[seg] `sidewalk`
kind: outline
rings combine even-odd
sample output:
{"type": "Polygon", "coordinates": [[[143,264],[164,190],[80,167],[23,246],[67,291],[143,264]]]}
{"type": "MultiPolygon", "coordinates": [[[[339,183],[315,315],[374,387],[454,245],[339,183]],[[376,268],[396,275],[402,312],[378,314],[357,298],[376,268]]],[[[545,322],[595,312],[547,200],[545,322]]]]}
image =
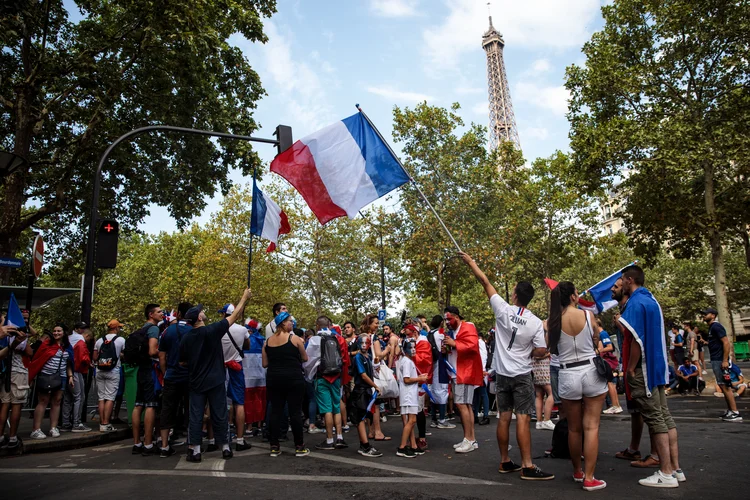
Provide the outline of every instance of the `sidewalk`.
{"type": "MultiPolygon", "coordinates": [[[[49,436],[50,417],[45,415],[41,428],[48,435],[47,439],[36,440],[29,437],[33,427],[33,421],[28,411],[23,413],[19,426],[18,435],[23,444],[20,454],[39,453],[74,449],[122,440],[131,435],[130,427],[126,423],[120,424],[113,424],[116,429],[114,432],[99,432],[99,424],[98,415],[92,418],[88,418],[85,425],[92,428],[91,432],[81,433],[63,432],[57,439],[49,436]]],[[[127,418],[127,412],[124,407],[121,411],[120,417],[124,422],[127,418]]],[[[3,448],[0,452],[0,458],[9,455],[3,448]]]]}

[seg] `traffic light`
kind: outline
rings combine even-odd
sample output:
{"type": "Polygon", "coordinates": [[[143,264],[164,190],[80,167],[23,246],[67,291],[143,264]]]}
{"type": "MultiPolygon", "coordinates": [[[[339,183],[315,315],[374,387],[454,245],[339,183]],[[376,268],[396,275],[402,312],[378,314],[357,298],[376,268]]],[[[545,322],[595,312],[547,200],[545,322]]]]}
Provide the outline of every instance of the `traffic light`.
{"type": "Polygon", "coordinates": [[[96,253],[96,267],[101,268],[115,268],[117,263],[117,250],[119,234],[119,223],[113,219],[101,219],[97,236],[96,253]]]}
{"type": "Polygon", "coordinates": [[[290,126],[278,125],[274,133],[274,134],[279,142],[277,146],[277,154],[280,154],[291,147],[293,144],[292,130],[290,126]]]}

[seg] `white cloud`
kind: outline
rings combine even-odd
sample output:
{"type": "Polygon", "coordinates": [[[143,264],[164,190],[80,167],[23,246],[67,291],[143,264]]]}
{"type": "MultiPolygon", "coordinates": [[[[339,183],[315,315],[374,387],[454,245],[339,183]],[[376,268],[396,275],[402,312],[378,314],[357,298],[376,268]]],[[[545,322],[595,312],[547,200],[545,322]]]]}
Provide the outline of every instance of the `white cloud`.
{"type": "Polygon", "coordinates": [[[486,88],[476,87],[460,87],[455,89],[455,92],[460,95],[464,95],[477,94],[486,92],[486,88]]]}
{"type": "MultiPolygon", "coordinates": [[[[491,5],[494,27],[501,32],[508,47],[540,48],[547,47],[558,49],[581,46],[590,36],[589,27],[599,12],[601,0],[527,0],[520,2],[513,0],[495,0],[491,5]]],[[[450,13],[441,24],[427,28],[423,32],[427,64],[434,70],[456,70],[463,54],[480,49],[482,33],[488,28],[488,14],[485,2],[474,0],[455,0],[446,3],[450,13]]]]}
{"type": "MultiPolygon", "coordinates": [[[[297,122],[303,131],[311,132],[323,127],[334,120],[325,89],[336,86],[336,82],[322,82],[318,73],[303,59],[297,59],[293,56],[290,40],[284,36],[272,21],[268,20],[264,24],[264,28],[269,40],[263,48],[266,69],[271,77],[273,86],[266,86],[270,93],[275,89],[279,97],[285,100],[288,114],[297,122]]],[[[316,67],[327,73],[334,72],[333,68],[326,62],[317,62],[316,67]]],[[[320,54],[313,50],[311,58],[321,61],[320,54]]]]}
{"type": "Polygon", "coordinates": [[[384,17],[409,17],[417,15],[417,6],[420,0],[370,0],[370,10],[377,15],[384,17]]]}
{"type": "Polygon", "coordinates": [[[541,127],[529,127],[521,129],[519,134],[521,137],[542,140],[546,140],[549,136],[549,132],[547,128],[541,127]]]}
{"type": "Polygon", "coordinates": [[[377,95],[394,102],[399,102],[416,103],[424,101],[434,101],[433,97],[425,94],[399,90],[389,86],[379,86],[381,87],[369,86],[366,90],[371,93],[377,95]]]}
{"type": "Polygon", "coordinates": [[[531,67],[529,70],[530,73],[536,75],[548,72],[551,70],[551,65],[548,59],[538,59],[533,62],[531,67]]]}
{"type": "Polygon", "coordinates": [[[544,86],[531,82],[519,82],[514,88],[512,95],[512,99],[527,102],[539,108],[548,110],[558,115],[563,115],[567,113],[568,109],[568,101],[570,97],[569,91],[562,86],[544,86]]]}
{"type": "Polygon", "coordinates": [[[334,33],[330,30],[326,30],[322,32],[322,36],[326,39],[329,44],[333,43],[335,38],[334,33]]]}
{"type": "Polygon", "coordinates": [[[475,114],[488,116],[489,114],[489,107],[488,102],[484,101],[486,102],[481,102],[476,104],[471,107],[471,111],[475,114]]]}

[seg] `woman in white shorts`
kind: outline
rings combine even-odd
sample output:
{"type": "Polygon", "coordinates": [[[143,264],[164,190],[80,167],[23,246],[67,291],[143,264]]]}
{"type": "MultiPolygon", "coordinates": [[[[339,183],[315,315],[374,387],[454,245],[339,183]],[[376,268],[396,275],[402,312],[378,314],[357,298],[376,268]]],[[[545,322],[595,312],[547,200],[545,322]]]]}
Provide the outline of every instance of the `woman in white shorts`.
{"type": "Polygon", "coordinates": [[[574,470],[573,478],[577,482],[582,482],[584,490],[590,491],[605,488],[606,482],[594,478],[594,473],[598,451],[598,438],[600,417],[608,383],[598,373],[593,361],[598,355],[595,348],[599,340],[592,327],[594,319],[589,313],[578,309],[578,295],[574,285],[569,282],[561,282],[552,291],[548,323],[550,352],[557,355],[560,363],[559,382],[559,394],[565,408],[569,425],[568,443],[574,470]],[[585,474],[581,468],[581,447],[582,439],[585,464],[585,474]]]}

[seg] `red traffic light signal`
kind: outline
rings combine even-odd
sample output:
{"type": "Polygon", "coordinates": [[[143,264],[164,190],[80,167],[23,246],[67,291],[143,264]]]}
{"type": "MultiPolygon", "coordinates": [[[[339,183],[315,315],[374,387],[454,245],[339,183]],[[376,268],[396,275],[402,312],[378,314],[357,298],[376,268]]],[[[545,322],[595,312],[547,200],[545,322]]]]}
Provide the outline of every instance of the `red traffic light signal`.
{"type": "Polygon", "coordinates": [[[117,251],[119,235],[119,223],[113,219],[101,219],[97,236],[96,249],[96,267],[101,268],[115,268],[117,261],[117,251]]]}

